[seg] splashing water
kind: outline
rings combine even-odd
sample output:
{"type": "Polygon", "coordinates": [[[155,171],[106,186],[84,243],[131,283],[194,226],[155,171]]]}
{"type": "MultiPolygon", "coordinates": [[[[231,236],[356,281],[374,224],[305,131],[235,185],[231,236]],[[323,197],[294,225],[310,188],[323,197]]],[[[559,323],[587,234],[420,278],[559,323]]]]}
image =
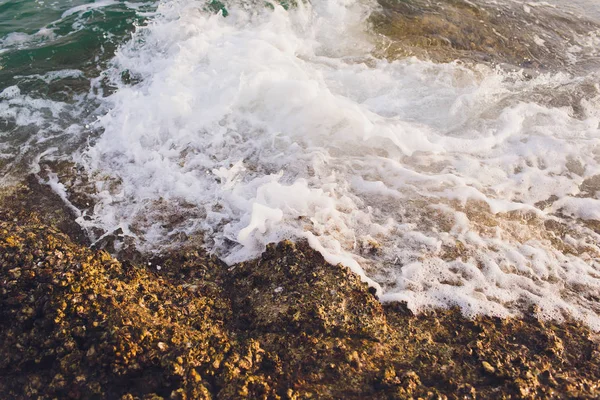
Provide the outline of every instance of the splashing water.
{"type": "MultiPolygon", "coordinates": [[[[462,61],[436,63],[415,58],[380,58],[383,37],[374,30],[369,16],[382,9],[376,2],[332,0],[297,4],[287,10],[275,2],[269,8],[260,3],[226,4],[228,17],[212,12],[207,2],[173,1],[159,3],[156,15],[116,52],[104,74],[92,80],[92,94],[104,84],[112,88],[106,97],[87,95],[98,104],[90,130],[98,132],[74,158],[95,180],[98,203],[79,220],[84,226],[135,238],[138,248],[148,251],[172,247],[194,234],[202,234],[206,246],[230,264],[258,256],[269,242],[305,238],[332,263],[342,262],[378,289],[381,300],[403,300],[415,311],[433,307],[459,306],[466,314],[515,315],[533,306],[538,315],[559,320],[568,315],[600,330],[599,306],[600,292],[600,100],[595,50],[598,43],[597,29],[577,36],[577,48],[567,47],[573,64],[585,59],[585,67],[575,72],[560,69],[535,71],[462,61]]],[[[6,88],[2,95],[7,99],[20,98],[16,88],[6,88]]],[[[538,12],[540,4],[522,12],[538,12]]],[[[538,36],[539,47],[549,43],[538,36]]]]}

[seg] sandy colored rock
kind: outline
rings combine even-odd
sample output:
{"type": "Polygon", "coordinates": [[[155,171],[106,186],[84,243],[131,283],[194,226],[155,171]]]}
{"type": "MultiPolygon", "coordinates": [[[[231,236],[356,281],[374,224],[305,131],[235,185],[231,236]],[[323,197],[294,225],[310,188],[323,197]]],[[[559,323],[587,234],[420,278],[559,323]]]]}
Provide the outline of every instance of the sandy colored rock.
{"type": "MultiPolygon", "coordinates": [[[[563,12],[555,8],[541,4],[537,6],[528,6],[518,2],[493,2],[458,0],[431,1],[427,0],[378,0],[381,10],[370,17],[375,32],[382,36],[379,55],[393,59],[414,56],[440,62],[447,62],[456,60],[508,65],[533,70],[571,70],[577,68],[569,56],[569,48],[577,44],[579,37],[584,37],[599,28],[592,21],[563,12]]],[[[582,68],[595,60],[581,59],[582,68]]]]}

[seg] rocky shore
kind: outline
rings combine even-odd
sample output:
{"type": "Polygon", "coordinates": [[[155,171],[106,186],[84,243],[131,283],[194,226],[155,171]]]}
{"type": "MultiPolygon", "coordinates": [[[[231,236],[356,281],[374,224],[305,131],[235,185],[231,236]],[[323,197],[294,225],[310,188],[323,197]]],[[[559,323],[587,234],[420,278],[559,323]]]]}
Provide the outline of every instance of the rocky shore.
{"type": "Polygon", "coordinates": [[[26,184],[2,196],[0,219],[0,399],[60,398],[79,399],[229,399],[382,398],[599,398],[600,392],[600,347],[596,334],[575,322],[551,323],[531,319],[465,318],[456,310],[439,310],[415,316],[402,304],[381,304],[369,288],[343,266],[330,265],[304,243],[285,242],[270,246],[260,259],[230,266],[192,246],[159,258],[140,261],[120,261],[104,251],[91,249],[59,197],[31,177],[26,184]]]}
{"type": "Polygon", "coordinates": [[[392,59],[414,56],[439,62],[449,62],[457,60],[524,69],[527,74],[557,70],[574,72],[579,69],[589,67],[589,60],[579,60],[582,65],[575,65],[568,50],[579,43],[578,38],[585,36],[598,27],[593,21],[571,15],[553,7],[546,8],[514,2],[483,2],[463,0],[449,0],[432,2],[428,0],[378,0],[382,10],[372,15],[370,19],[375,31],[387,39],[381,44],[381,56],[392,59]]]}

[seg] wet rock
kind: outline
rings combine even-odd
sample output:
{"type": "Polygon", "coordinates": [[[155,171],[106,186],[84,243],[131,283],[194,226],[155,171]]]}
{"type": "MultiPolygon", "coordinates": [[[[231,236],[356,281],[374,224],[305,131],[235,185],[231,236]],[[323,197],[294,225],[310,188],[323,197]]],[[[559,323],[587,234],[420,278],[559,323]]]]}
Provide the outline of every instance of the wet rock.
{"type": "Polygon", "coordinates": [[[482,366],[485,371],[486,372],[490,374],[494,374],[495,373],[495,369],[489,362],[485,361],[483,361],[482,364],[482,366]]]}
{"type": "Polygon", "coordinates": [[[73,241],[85,245],[89,245],[89,240],[85,231],[74,221],[77,216],[75,212],[49,186],[43,183],[45,179],[37,175],[28,175],[25,181],[15,187],[9,188],[5,188],[0,191],[0,219],[17,221],[35,218],[42,224],[50,225],[54,226],[62,232],[68,235],[73,241]]]}
{"type": "MultiPolygon", "coordinates": [[[[533,70],[572,69],[575,64],[569,49],[581,42],[579,38],[592,33],[599,28],[592,22],[543,4],[532,6],[516,2],[492,2],[457,0],[432,1],[428,0],[379,0],[381,11],[371,16],[371,22],[375,30],[382,37],[380,54],[392,59],[413,56],[443,62],[458,60],[502,64],[533,70]]],[[[579,61],[585,64],[586,60],[579,61]]]]}
{"type": "Polygon", "coordinates": [[[14,207],[18,194],[0,204],[0,345],[0,398],[135,399],[172,399],[249,398],[253,399],[356,398],[598,398],[600,394],[600,349],[597,338],[587,328],[569,321],[562,324],[543,322],[528,316],[521,319],[464,318],[458,310],[438,310],[414,316],[402,303],[382,305],[360,279],[343,267],[330,265],[304,242],[271,245],[261,258],[229,267],[194,245],[138,263],[120,261],[104,251],[93,250],[62,233],[47,216],[14,207]]]}
{"type": "Polygon", "coordinates": [[[345,267],[328,265],[321,255],[311,250],[306,243],[296,244],[289,242],[283,242],[277,245],[270,245],[260,259],[250,262],[237,265],[227,279],[228,284],[227,291],[231,294],[233,311],[237,317],[240,329],[272,331],[283,333],[322,333],[330,335],[344,334],[378,340],[386,333],[386,322],[381,303],[373,296],[368,294],[368,285],[355,276],[349,275],[345,267]]]}

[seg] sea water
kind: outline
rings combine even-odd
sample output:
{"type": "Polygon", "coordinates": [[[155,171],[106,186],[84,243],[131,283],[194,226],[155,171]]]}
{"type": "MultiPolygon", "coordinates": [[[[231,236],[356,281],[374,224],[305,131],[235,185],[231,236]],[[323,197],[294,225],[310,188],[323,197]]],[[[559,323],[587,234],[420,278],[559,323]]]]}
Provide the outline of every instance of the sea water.
{"type": "MultiPolygon", "coordinates": [[[[104,0],[93,2],[3,1],[0,6],[0,161],[5,186],[29,171],[37,172],[42,160],[59,159],[75,162],[94,185],[94,205],[78,211],[78,221],[96,242],[111,234],[132,239],[139,251],[155,252],[176,247],[199,235],[205,247],[231,264],[259,256],[267,244],[285,239],[306,240],[330,262],[344,264],[377,289],[381,301],[406,301],[412,311],[457,306],[467,315],[513,316],[526,312],[553,319],[574,318],[600,330],[600,89],[599,85],[600,13],[594,2],[541,2],[485,1],[461,3],[530,27],[514,35],[530,35],[531,58],[512,65],[498,48],[489,61],[462,51],[447,60],[385,53],[391,40],[373,25],[373,14],[385,12],[386,5],[369,0],[318,0],[290,3],[255,1],[195,1],[127,2],[104,0]]],[[[482,28],[510,49],[510,37],[481,20],[482,28]]],[[[48,182],[68,203],[70,194],[54,173],[48,182]]]]}

